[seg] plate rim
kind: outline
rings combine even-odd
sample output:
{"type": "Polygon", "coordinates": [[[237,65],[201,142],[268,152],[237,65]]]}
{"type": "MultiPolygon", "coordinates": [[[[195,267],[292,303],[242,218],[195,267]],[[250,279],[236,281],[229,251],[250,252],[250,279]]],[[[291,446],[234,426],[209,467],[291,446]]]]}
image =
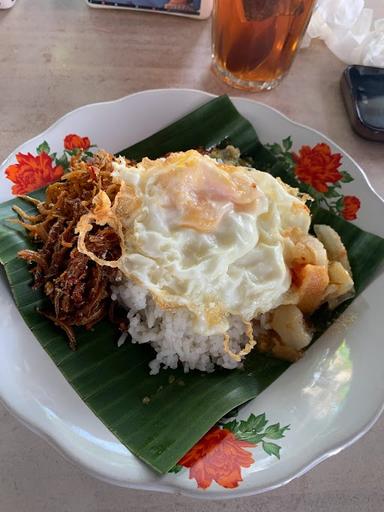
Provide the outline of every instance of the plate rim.
{"type": "MultiPolygon", "coordinates": [[[[166,91],[173,92],[177,91],[203,94],[207,97],[214,98],[221,95],[208,92],[200,89],[186,88],[155,88],[153,89],[146,89],[129,94],[114,100],[100,101],[87,104],[78,107],[66,113],[60,117],[41,132],[18,145],[14,150],[10,152],[0,164],[0,168],[5,167],[16,153],[26,144],[31,144],[34,140],[39,139],[57,126],[65,119],[73,114],[86,109],[103,105],[114,104],[123,102],[127,99],[135,96],[144,95],[148,93],[157,93],[166,91]]],[[[359,170],[371,190],[375,195],[379,199],[384,203],[384,199],[374,188],[369,178],[365,172],[355,159],[337,143],[322,132],[303,123],[298,122],[294,120],[287,115],[276,108],[260,101],[235,95],[227,94],[230,99],[247,103],[260,105],[264,108],[271,110],[292,124],[315,133],[329,142],[348,157],[359,170]]]]}
{"type": "MultiPolygon", "coordinates": [[[[384,411],[384,395],[381,404],[373,415],[357,433],[348,437],[345,441],[336,443],[326,451],[309,463],[304,465],[293,474],[269,486],[265,486],[254,490],[238,488],[232,495],[224,490],[201,493],[198,489],[176,487],[166,482],[146,483],[142,484],[119,480],[96,471],[86,464],[83,459],[77,459],[61,444],[55,438],[48,430],[34,424],[33,419],[20,411],[10,403],[4,395],[0,395],[0,401],[10,413],[14,417],[30,430],[43,439],[64,457],[64,459],[80,468],[88,474],[107,483],[126,488],[177,494],[204,500],[231,499],[256,495],[279,488],[302,476],[320,463],[337,454],[357,441],[371,429],[384,411]]],[[[220,95],[197,89],[187,88],[158,88],[142,90],[113,100],[96,102],[83,105],[66,113],[51,124],[43,131],[20,144],[8,155],[0,165],[1,170],[7,166],[14,157],[24,146],[42,138],[59,125],[67,118],[75,113],[103,105],[109,105],[123,102],[129,98],[142,95],[161,93],[166,91],[170,93],[176,92],[197,93],[203,95],[207,98],[214,98],[220,95]]],[[[231,100],[238,102],[259,105],[266,109],[274,112],[291,124],[309,131],[317,135],[334,146],[338,151],[347,156],[360,172],[371,193],[384,205],[384,200],[374,188],[365,172],[357,162],[349,154],[330,138],[319,130],[293,120],[288,116],[277,109],[258,100],[228,94],[231,100]]]]}

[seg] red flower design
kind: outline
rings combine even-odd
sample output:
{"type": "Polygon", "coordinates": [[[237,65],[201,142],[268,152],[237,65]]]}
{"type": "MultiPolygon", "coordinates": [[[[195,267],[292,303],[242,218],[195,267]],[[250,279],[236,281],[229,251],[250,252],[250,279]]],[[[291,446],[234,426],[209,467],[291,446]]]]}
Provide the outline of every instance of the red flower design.
{"type": "Polygon", "coordinates": [[[332,154],[328,145],[324,143],[320,143],[311,148],[306,145],[302,146],[298,155],[294,153],[292,155],[296,166],[295,171],[296,175],[301,181],[310,185],[320,192],[328,192],[328,183],[334,183],[338,181],[342,178],[342,174],[338,170],[341,165],[341,160],[342,156],[338,153],[332,154]]]}
{"type": "Polygon", "coordinates": [[[361,204],[360,200],[355,196],[344,196],[343,200],[342,215],[346,220],[355,220],[357,217],[357,212],[360,208],[361,204]]]}
{"type": "Polygon", "coordinates": [[[90,139],[87,137],[82,137],[76,134],[69,134],[65,137],[64,141],[64,145],[65,149],[70,151],[78,149],[80,149],[84,151],[90,148],[90,139]]]}
{"type": "Polygon", "coordinates": [[[255,447],[255,444],[245,441],[238,440],[232,431],[224,428],[213,427],[196,445],[192,447],[186,455],[180,460],[178,464],[190,469],[189,478],[194,478],[200,488],[206,489],[210,486],[213,480],[225,488],[236,488],[242,479],[241,470],[242,467],[250,467],[254,460],[251,453],[243,449],[247,447],[255,447]]]}
{"type": "Polygon", "coordinates": [[[25,194],[42,187],[50,183],[59,179],[62,175],[64,171],[63,167],[59,166],[53,166],[52,158],[47,153],[43,152],[35,157],[31,153],[26,154],[18,153],[16,157],[18,163],[10,165],[5,171],[6,176],[15,184],[12,187],[12,194],[19,195],[25,194]]]}

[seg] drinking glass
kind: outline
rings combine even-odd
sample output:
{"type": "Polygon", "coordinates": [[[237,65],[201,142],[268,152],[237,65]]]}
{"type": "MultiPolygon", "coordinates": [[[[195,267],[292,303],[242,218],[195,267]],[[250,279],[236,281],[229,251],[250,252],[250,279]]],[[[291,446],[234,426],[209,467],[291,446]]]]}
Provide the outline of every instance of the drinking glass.
{"type": "Polygon", "coordinates": [[[230,85],[239,88],[252,91],[269,90],[276,87],[290,68],[308,24],[316,0],[215,0],[214,5],[212,24],[212,48],[213,68],[217,75],[230,85]]]}

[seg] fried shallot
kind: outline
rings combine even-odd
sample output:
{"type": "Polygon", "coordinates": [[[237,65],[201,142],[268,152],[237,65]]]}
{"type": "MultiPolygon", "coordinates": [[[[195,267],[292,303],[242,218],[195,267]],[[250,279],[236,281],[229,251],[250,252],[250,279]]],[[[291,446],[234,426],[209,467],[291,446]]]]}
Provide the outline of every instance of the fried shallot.
{"type": "MultiPolygon", "coordinates": [[[[99,265],[77,249],[78,234],[74,231],[81,216],[91,211],[93,198],[101,191],[105,191],[112,204],[120,186],[113,181],[112,156],[105,152],[99,152],[90,160],[86,162],[76,158],[72,159],[70,170],[61,179],[47,187],[44,201],[26,197],[23,198],[34,205],[37,211],[35,215],[29,215],[16,206],[15,211],[19,217],[18,223],[24,227],[38,247],[34,250],[26,249],[19,252],[18,256],[34,266],[31,270],[34,279],[33,288],[43,290],[51,304],[41,313],[65,331],[71,349],[76,350],[76,340],[74,327],[82,326],[89,329],[116,308],[111,307],[110,286],[115,280],[119,270],[99,265]]],[[[88,249],[100,258],[107,260],[114,260],[120,257],[121,252],[119,235],[109,226],[94,226],[91,232],[87,234],[86,243],[88,249]]]]}

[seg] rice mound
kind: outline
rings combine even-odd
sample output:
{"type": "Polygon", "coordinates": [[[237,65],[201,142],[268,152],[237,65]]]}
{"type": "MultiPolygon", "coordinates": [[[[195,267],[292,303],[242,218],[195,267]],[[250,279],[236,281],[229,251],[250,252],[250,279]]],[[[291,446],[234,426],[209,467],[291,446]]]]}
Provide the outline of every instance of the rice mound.
{"type": "MultiPolygon", "coordinates": [[[[213,372],[215,364],[228,369],[239,367],[242,363],[236,361],[227,354],[224,349],[224,335],[201,336],[194,333],[192,327],[192,314],[185,308],[179,308],[172,311],[164,310],[157,306],[148,291],[126,279],[112,289],[112,300],[118,300],[121,305],[128,310],[129,332],[133,343],[150,343],[157,353],[155,359],[150,362],[150,374],[157,374],[161,368],[167,368],[176,369],[180,361],[183,365],[184,371],[197,370],[208,372],[213,372]]],[[[246,327],[239,317],[233,316],[229,318],[230,328],[228,332],[230,339],[230,349],[237,354],[247,343],[246,327]]]]}

